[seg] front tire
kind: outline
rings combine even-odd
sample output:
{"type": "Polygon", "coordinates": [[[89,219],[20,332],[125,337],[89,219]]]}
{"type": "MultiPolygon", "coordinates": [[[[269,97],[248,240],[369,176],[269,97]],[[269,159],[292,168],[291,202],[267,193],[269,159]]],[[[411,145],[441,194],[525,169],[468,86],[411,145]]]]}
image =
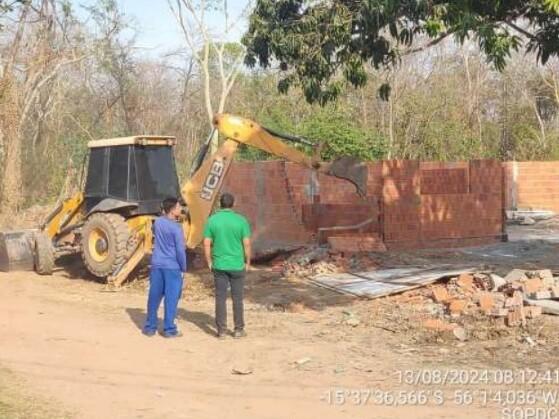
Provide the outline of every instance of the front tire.
{"type": "Polygon", "coordinates": [[[81,248],[82,259],[88,271],[99,278],[103,278],[109,276],[125,261],[128,256],[128,241],[130,236],[130,232],[127,224],[124,218],[118,214],[110,213],[95,213],[88,218],[82,229],[81,248]]]}
{"type": "Polygon", "coordinates": [[[35,242],[34,263],[36,272],[42,275],[49,275],[53,272],[55,263],[55,259],[54,250],[51,239],[45,234],[41,232],[35,233],[35,242]]]}

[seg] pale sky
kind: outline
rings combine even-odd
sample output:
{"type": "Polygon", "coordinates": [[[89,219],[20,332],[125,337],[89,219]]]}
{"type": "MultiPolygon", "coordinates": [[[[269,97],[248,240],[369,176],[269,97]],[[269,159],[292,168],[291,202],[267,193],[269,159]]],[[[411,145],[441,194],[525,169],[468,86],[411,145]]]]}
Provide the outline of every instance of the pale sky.
{"type": "MultiPolygon", "coordinates": [[[[175,49],[184,45],[184,38],[172,13],[169,8],[167,0],[116,0],[121,9],[128,17],[133,19],[138,32],[137,45],[149,55],[154,55],[175,49]]],[[[230,19],[236,19],[250,0],[227,0],[230,13],[230,19]]],[[[207,21],[216,33],[220,34],[223,20],[221,14],[211,13],[207,16],[207,21]]],[[[227,38],[231,41],[239,41],[246,28],[246,19],[242,19],[236,29],[227,38]]],[[[94,4],[96,0],[73,0],[74,7],[80,17],[85,15],[80,6],[94,4]]]]}

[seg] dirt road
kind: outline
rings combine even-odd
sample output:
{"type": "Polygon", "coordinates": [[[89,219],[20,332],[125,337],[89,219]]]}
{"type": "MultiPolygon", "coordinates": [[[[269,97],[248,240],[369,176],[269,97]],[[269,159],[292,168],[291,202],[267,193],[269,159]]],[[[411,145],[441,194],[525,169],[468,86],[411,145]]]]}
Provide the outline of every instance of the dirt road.
{"type": "MultiPolygon", "coordinates": [[[[398,382],[398,371],[443,368],[499,368],[505,361],[479,343],[419,347],[403,337],[379,328],[362,326],[352,327],[342,323],[343,311],[353,310],[365,318],[372,303],[354,302],[311,286],[282,284],[266,273],[253,273],[249,281],[246,313],[248,338],[219,341],[213,337],[213,301],[210,295],[186,293],[186,300],[181,302],[179,325],[185,336],[171,341],[158,336],[146,338],[139,331],[144,316],[145,291],[131,289],[116,293],[103,293],[103,285],[81,279],[71,279],[62,271],[51,277],[41,277],[32,273],[0,274],[0,331],[0,365],[24,380],[29,391],[56,404],[76,418],[363,418],[500,417],[502,406],[491,406],[475,401],[465,409],[463,403],[448,399],[438,406],[433,399],[421,406],[406,393],[400,408],[391,407],[391,398],[381,399],[390,392],[419,390],[417,386],[404,386],[398,382]],[[378,392],[355,402],[348,399],[329,399],[331,389],[372,390],[378,392]],[[289,300],[298,302],[288,311],[276,310],[289,300]],[[232,374],[233,369],[252,373],[245,375],[232,374]]],[[[513,348],[506,365],[521,365],[526,354],[513,348]]],[[[445,386],[444,391],[451,395],[455,388],[445,386]]],[[[427,397],[432,399],[434,388],[430,388],[427,397]]]]}

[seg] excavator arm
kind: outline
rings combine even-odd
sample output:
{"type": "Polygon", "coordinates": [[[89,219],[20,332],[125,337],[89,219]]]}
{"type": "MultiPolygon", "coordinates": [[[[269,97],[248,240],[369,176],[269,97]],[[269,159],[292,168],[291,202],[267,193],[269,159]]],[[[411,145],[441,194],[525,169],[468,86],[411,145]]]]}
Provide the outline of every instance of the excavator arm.
{"type": "MultiPolygon", "coordinates": [[[[367,179],[367,167],[358,160],[350,158],[342,158],[330,163],[319,162],[317,158],[311,158],[296,148],[286,144],[286,141],[314,145],[304,139],[276,133],[250,120],[226,114],[216,115],[213,122],[215,130],[222,134],[226,139],[216,152],[210,158],[206,158],[213,133],[208,138],[194,162],[190,180],[184,185],[181,192],[188,207],[188,218],[183,224],[183,228],[187,247],[192,249],[198,246],[202,240],[204,224],[209,216],[229,170],[239,144],[245,144],[320,172],[348,180],[354,184],[361,195],[365,195],[367,179]]],[[[145,255],[151,251],[152,243],[151,229],[140,228],[141,234],[136,248],[131,255],[108,279],[108,287],[119,287],[145,255]]],[[[144,222],[144,217],[138,217],[137,222],[144,222]]]]}
{"type": "Polygon", "coordinates": [[[343,157],[333,162],[319,162],[317,152],[312,158],[296,148],[287,144],[286,141],[295,142],[313,146],[315,145],[302,138],[276,133],[250,120],[229,114],[219,114],[214,117],[213,124],[215,129],[226,139],[216,153],[206,160],[210,137],[203,147],[201,153],[196,160],[194,170],[190,180],[182,187],[182,194],[189,209],[189,222],[184,226],[187,248],[195,248],[202,240],[204,225],[211,212],[239,144],[244,144],[320,172],[350,181],[355,185],[359,194],[363,196],[366,194],[367,168],[361,161],[350,157],[343,157]]]}

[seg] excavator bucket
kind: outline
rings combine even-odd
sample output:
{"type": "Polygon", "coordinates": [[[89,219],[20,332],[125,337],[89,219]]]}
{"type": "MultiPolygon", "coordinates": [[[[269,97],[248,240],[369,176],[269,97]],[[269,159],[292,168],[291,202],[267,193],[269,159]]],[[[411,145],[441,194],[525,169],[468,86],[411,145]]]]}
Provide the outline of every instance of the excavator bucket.
{"type": "Polygon", "coordinates": [[[368,166],[364,162],[354,157],[345,156],[337,159],[330,163],[326,171],[327,174],[343,179],[347,180],[354,184],[360,196],[366,196],[367,192],[368,166]]]}
{"type": "Polygon", "coordinates": [[[34,271],[34,254],[35,240],[34,236],[37,230],[22,230],[20,231],[0,232],[0,271],[6,272],[15,271],[34,271]]]}

